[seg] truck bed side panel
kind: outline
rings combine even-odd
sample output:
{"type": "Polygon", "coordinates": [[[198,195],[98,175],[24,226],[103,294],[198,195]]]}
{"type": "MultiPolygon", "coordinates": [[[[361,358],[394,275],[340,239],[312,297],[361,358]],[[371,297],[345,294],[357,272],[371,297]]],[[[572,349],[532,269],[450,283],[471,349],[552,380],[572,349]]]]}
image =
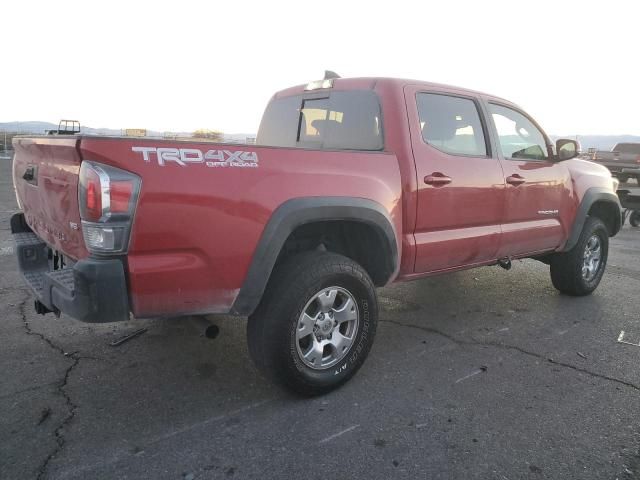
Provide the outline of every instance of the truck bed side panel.
{"type": "MultiPolygon", "coordinates": [[[[392,154],[337,151],[320,151],[235,145],[139,140],[84,138],[79,149],[83,158],[112,165],[138,174],[142,179],[142,188],[134,223],[128,257],[129,283],[134,314],[138,316],[169,315],[184,313],[228,312],[241,287],[265,225],[277,207],[291,198],[315,196],[350,196],[370,199],[379,203],[387,210],[397,232],[402,232],[401,184],[397,158],[392,154]],[[170,148],[198,150],[228,157],[238,151],[253,152],[258,156],[254,166],[227,163],[223,166],[209,166],[204,162],[187,162],[183,167],[176,161],[158,162],[157,154],[150,153],[146,162],[142,153],[132,151],[132,147],[170,148]]],[[[187,157],[194,157],[193,150],[187,157]]]]}

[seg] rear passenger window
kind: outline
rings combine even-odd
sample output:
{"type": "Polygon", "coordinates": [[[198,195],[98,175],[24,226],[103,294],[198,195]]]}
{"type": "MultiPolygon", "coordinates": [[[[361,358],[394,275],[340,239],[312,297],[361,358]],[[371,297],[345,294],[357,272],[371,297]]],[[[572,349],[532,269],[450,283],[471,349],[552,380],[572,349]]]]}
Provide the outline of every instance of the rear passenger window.
{"type": "Polygon", "coordinates": [[[487,156],[487,149],[486,142],[479,113],[475,102],[469,99],[439,94],[420,93],[416,96],[422,136],[425,142],[444,152],[455,155],[487,156]]]}
{"type": "Polygon", "coordinates": [[[382,123],[380,108],[377,96],[373,91],[335,91],[321,97],[305,98],[301,95],[272,100],[265,112],[257,135],[256,144],[263,145],[285,147],[301,147],[323,149],[369,150],[381,150],[383,146],[382,123]]]}

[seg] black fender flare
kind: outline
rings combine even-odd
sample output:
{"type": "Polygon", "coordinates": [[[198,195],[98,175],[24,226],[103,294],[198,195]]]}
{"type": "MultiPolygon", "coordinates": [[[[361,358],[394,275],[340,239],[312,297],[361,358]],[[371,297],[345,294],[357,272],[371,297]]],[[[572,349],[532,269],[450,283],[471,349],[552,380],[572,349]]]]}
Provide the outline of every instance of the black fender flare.
{"type": "Polygon", "coordinates": [[[577,243],[585,223],[586,219],[591,208],[595,203],[600,201],[613,204],[616,207],[618,214],[614,221],[614,230],[610,232],[610,236],[616,235],[619,231],[622,225],[622,210],[618,196],[609,189],[601,187],[591,187],[586,192],[580,204],[567,241],[564,246],[560,251],[565,252],[571,250],[577,243]]]}
{"type": "Polygon", "coordinates": [[[259,305],[271,274],[284,243],[292,232],[301,225],[321,221],[344,220],[357,221],[376,227],[387,241],[391,254],[391,269],[390,278],[396,273],[399,267],[398,248],[395,231],[393,224],[386,210],[377,202],[367,199],[351,197],[303,197],[289,200],[280,205],[273,213],[266,225],[255,250],[245,279],[231,309],[231,314],[242,315],[250,315],[259,305]]]}

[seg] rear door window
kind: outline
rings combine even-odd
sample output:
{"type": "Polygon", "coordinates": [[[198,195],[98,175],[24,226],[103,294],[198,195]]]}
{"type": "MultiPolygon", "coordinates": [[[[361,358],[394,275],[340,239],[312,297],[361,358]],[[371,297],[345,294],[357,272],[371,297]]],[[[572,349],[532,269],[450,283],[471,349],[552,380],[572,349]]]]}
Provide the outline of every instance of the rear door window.
{"type": "Polygon", "coordinates": [[[383,146],[382,121],[380,108],[377,95],[371,91],[335,91],[323,96],[316,96],[305,99],[303,95],[273,99],[265,111],[257,136],[256,143],[260,145],[325,149],[368,150],[381,150],[383,146]]]}
{"type": "Polygon", "coordinates": [[[480,116],[476,103],[471,99],[440,94],[424,93],[417,93],[417,103],[423,140],[430,145],[446,153],[454,155],[487,156],[488,149],[480,116]]]}

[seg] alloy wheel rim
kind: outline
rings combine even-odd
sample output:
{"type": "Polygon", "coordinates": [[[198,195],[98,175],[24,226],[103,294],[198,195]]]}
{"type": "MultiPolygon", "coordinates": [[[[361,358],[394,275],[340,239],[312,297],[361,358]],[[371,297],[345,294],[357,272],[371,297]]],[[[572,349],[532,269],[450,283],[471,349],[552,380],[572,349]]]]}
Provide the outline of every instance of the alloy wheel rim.
{"type": "Polygon", "coordinates": [[[301,361],[307,366],[316,370],[328,369],[343,360],[350,350],[354,342],[359,327],[359,312],[357,303],[354,296],[347,290],[341,287],[334,286],[323,289],[312,296],[305,306],[297,322],[295,339],[297,352],[301,361]]]}
{"type": "Polygon", "coordinates": [[[600,238],[596,233],[589,238],[586,244],[583,256],[582,275],[585,280],[590,281],[597,275],[601,264],[602,256],[602,244],[600,238]]]}

